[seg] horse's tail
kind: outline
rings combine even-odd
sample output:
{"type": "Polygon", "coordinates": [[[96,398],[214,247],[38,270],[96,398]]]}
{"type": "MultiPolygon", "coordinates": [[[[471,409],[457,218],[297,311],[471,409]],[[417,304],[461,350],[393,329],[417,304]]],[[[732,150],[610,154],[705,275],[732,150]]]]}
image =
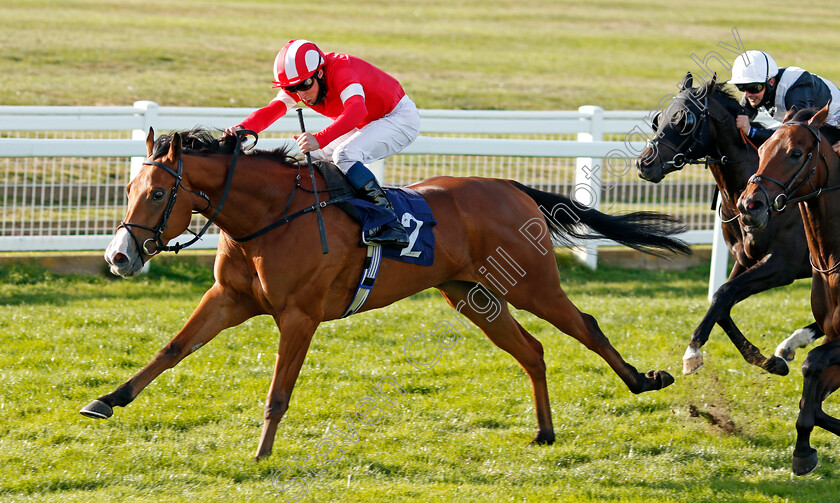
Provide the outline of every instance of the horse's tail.
{"type": "Polygon", "coordinates": [[[608,239],[645,253],[658,256],[664,256],[671,253],[691,254],[691,248],[687,243],[672,236],[685,231],[685,227],[679,219],[669,215],[652,212],[635,212],[622,215],[609,215],[583,206],[564,196],[531,188],[514,181],[510,181],[515,187],[529,196],[539,205],[553,238],[562,245],[574,244],[576,240],[608,239]],[[591,229],[594,233],[587,231],[584,227],[591,229]]]}

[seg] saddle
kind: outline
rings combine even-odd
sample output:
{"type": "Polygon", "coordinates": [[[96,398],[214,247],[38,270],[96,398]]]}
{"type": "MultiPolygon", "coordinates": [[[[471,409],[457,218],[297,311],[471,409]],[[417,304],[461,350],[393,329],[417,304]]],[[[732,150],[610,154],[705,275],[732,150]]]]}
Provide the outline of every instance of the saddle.
{"type": "Polygon", "coordinates": [[[356,197],[355,192],[344,173],[334,164],[326,161],[313,161],[313,164],[322,176],[326,184],[326,188],[318,187],[318,191],[329,193],[330,199],[343,198],[348,199],[334,204],[341,209],[356,222],[362,224],[362,219],[359,213],[349,199],[356,197]]]}

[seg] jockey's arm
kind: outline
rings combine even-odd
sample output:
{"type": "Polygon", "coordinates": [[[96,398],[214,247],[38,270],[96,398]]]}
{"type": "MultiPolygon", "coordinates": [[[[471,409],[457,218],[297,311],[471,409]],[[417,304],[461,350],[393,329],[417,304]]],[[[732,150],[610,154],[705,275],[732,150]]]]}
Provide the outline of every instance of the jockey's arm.
{"type": "Polygon", "coordinates": [[[364,121],[368,113],[364,97],[358,93],[346,99],[342,113],[328,126],[321,131],[313,135],[317,141],[320,147],[324,147],[340,136],[350,131],[364,121]]]}

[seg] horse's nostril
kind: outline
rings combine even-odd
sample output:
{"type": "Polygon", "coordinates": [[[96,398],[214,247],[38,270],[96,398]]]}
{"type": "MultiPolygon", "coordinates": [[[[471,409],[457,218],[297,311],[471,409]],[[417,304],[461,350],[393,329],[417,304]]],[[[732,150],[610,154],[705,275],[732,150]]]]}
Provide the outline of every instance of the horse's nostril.
{"type": "Polygon", "coordinates": [[[748,211],[749,210],[753,210],[753,211],[761,208],[762,204],[760,201],[751,201],[747,206],[748,211]]]}
{"type": "Polygon", "coordinates": [[[113,258],[113,261],[115,265],[119,265],[124,264],[128,262],[128,258],[125,254],[121,253],[117,253],[113,258]]]}

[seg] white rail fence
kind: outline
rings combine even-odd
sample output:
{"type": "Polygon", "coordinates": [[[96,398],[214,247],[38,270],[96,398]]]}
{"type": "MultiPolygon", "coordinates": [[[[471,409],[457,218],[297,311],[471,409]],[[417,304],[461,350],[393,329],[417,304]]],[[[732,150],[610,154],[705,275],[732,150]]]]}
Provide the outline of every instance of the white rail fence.
{"type": "MultiPolygon", "coordinates": [[[[714,187],[711,177],[699,167],[688,167],[657,185],[639,180],[633,163],[650,131],[646,123],[649,113],[640,111],[606,111],[596,106],[585,106],[576,111],[541,112],[421,110],[421,137],[402,153],[373,168],[380,179],[386,184],[401,185],[442,174],[511,178],[540,189],[566,194],[583,204],[611,213],[635,210],[654,210],[682,217],[689,230],[682,238],[693,244],[714,244],[710,295],[726,278],[728,251],[716,238],[720,227],[709,207],[714,187]]],[[[252,109],[162,107],[144,100],[131,107],[22,107],[0,106],[0,251],[73,250],[96,250],[105,248],[125,209],[124,187],[145,156],[145,138],[150,126],[158,132],[189,129],[198,126],[222,129],[246,117],[252,109]]],[[[286,145],[299,126],[295,114],[282,118],[260,135],[259,147],[268,149],[286,145]]],[[[580,256],[591,268],[596,266],[599,242],[580,250],[580,256]]],[[[321,130],[328,120],[307,110],[304,115],[308,130],[321,130]]],[[[196,247],[216,248],[219,234],[208,234],[196,247]]],[[[199,228],[204,220],[198,215],[192,225],[199,228]]]]}

